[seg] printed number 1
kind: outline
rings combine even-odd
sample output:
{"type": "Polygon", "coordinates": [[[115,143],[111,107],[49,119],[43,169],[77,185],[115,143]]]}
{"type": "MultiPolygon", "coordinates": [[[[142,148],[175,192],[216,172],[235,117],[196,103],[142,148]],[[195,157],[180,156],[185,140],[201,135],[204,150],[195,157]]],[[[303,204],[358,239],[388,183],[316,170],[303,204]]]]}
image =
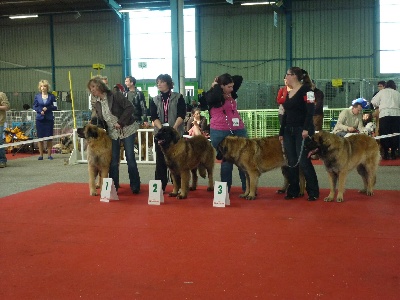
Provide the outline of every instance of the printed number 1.
{"type": "Polygon", "coordinates": [[[106,182],[106,190],[108,190],[108,182],[106,182]]]}
{"type": "Polygon", "coordinates": [[[156,193],[157,193],[157,184],[153,184],[153,192],[156,193]]]}
{"type": "Polygon", "coordinates": [[[222,194],[222,185],[219,185],[218,188],[218,194],[222,194]]]}

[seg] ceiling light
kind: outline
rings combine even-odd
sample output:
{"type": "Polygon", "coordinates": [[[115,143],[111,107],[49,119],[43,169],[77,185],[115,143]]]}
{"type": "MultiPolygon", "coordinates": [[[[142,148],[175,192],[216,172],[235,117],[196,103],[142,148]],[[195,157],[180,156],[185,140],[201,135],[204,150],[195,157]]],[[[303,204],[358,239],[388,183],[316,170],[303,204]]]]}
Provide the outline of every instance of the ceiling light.
{"type": "Polygon", "coordinates": [[[37,13],[36,15],[31,14],[33,15],[12,15],[8,17],[11,19],[21,19],[30,18],[34,18],[38,17],[37,13]]]}
{"type": "Polygon", "coordinates": [[[268,1],[264,2],[244,2],[240,4],[242,5],[267,5],[274,4],[277,2],[273,1],[268,1]]]}

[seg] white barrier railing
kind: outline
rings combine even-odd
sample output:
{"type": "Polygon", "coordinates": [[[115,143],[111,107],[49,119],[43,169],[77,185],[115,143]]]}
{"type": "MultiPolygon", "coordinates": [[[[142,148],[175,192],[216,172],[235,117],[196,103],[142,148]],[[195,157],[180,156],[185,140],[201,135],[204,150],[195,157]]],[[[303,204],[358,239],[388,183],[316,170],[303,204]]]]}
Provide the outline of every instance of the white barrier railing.
{"type": "MultiPolygon", "coordinates": [[[[137,134],[138,143],[137,152],[135,148],[136,163],[141,164],[155,164],[156,160],[155,150],[154,143],[150,153],[149,149],[149,141],[150,135],[155,129],[138,129],[137,134]],[[141,148],[142,140],[142,136],[141,132],[145,132],[145,152],[144,159],[142,159],[142,146],[141,148]]],[[[79,138],[77,134],[77,130],[74,129],[72,138],[74,147],[69,160],[69,164],[78,164],[83,163],[81,164],[87,163],[87,155],[85,150],[86,148],[86,142],[84,138],[79,138]]],[[[124,154],[124,159],[119,162],[126,164],[125,156],[124,154]]]]}

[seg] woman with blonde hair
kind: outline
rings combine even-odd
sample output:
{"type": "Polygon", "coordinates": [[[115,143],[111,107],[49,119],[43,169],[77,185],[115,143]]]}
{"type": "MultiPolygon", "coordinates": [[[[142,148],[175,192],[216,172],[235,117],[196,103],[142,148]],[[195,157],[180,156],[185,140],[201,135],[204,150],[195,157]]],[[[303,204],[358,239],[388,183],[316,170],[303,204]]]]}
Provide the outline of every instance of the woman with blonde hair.
{"type": "MultiPolygon", "coordinates": [[[[53,136],[54,126],[54,118],[53,111],[57,109],[55,96],[49,92],[50,88],[49,82],[46,80],[40,80],[38,86],[39,93],[35,95],[33,106],[33,109],[37,112],[36,119],[36,130],[38,138],[44,138],[48,137],[53,136]]],[[[51,155],[52,145],[52,141],[53,140],[49,139],[46,141],[47,145],[48,160],[52,160],[53,158],[51,155]]],[[[39,154],[38,160],[43,160],[44,146],[44,141],[39,141],[38,143],[40,156],[39,154]]]]}

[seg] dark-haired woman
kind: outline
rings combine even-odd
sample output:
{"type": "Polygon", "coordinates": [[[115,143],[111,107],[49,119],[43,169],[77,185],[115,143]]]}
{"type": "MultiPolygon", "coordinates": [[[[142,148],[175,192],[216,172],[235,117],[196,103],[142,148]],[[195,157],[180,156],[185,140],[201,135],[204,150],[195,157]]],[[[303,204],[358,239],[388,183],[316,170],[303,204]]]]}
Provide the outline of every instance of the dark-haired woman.
{"type": "MultiPolygon", "coordinates": [[[[167,74],[162,74],[157,77],[156,82],[160,94],[154,97],[150,104],[150,111],[151,119],[154,125],[154,135],[164,126],[170,126],[177,130],[182,136],[184,132],[184,120],[186,113],[186,104],[182,94],[176,92],[172,92],[173,86],[173,82],[171,76],[167,74]]],[[[156,161],[155,180],[161,180],[163,192],[164,191],[168,182],[167,167],[164,156],[159,145],[155,142],[156,161]]]]}
{"type": "Polygon", "coordinates": [[[112,140],[112,158],[110,168],[109,175],[113,180],[117,191],[119,187],[119,172],[120,150],[120,142],[122,141],[124,146],[130,182],[130,187],[133,194],[138,194],[140,191],[140,178],[134,151],[135,134],[140,125],[134,120],[133,113],[133,105],[119,92],[112,92],[100,77],[94,77],[88,81],[87,87],[90,91],[92,96],[95,100],[94,107],[99,123],[106,123],[102,126],[107,128],[108,134],[112,140]]]}
{"type": "MultiPolygon", "coordinates": [[[[236,99],[237,97],[237,92],[243,80],[242,76],[232,76],[226,73],[216,78],[215,79],[210,90],[206,94],[206,99],[209,107],[210,117],[210,136],[213,147],[216,149],[221,141],[227,136],[232,135],[243,137],[247,137],[247,131],[243,122],[238,112],[236,99]]],[[[232,176],[233,164],[222,159],[221,166],[221,182],[227,182],[228,192],[232,184],[232,176]]],[[[239,167],[239,175],[241,180],[243,192],[246,190],[246,178],[244,173],[239,167]]]]}
{"type": "Polygon", "coordinates": [[[311,80],[306,71],[298,67],[290,67],[286,74],[286,80],[287,84],[291,89],[283,105],[285,110],[282,121],[279,134],[279,138],[283,143],[289,166],[289,185],[285,199],[289,200],[299,197],[300,190],[299,181],[299,166],[302,170],[306,180],[306,188],[308,195],[308,201],[315,201],[319,196],[319,188],[318,181],[315,170],[310,160],[304,150],[303,144],[303,140],[314,134],[313,116],[315,107],[315,97],[311,87],[311,80]]]}

